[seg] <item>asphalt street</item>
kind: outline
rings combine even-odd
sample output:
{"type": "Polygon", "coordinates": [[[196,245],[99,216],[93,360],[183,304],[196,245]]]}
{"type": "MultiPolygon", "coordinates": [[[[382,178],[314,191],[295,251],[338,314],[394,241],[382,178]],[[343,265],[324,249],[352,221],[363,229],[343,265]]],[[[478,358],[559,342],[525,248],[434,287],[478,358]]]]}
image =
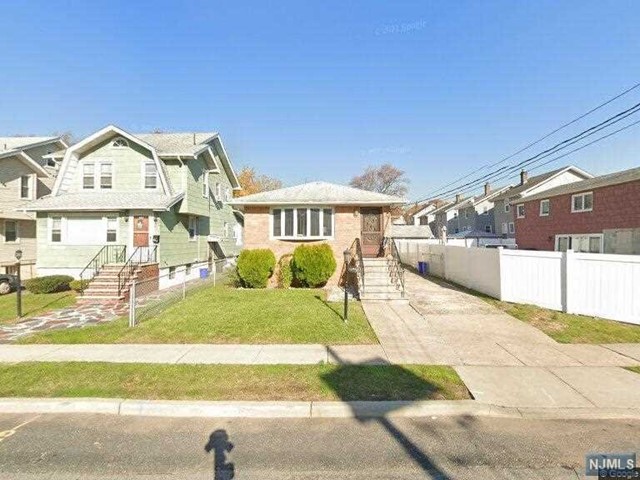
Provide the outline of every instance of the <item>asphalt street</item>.
{"type": "Polygon", "coordinates": [[[37,480],[101,479],[262,479],[450,479],[547,479],[580,478],[584,471],[584,455],[588,452],[638,452],[640,448],[640,421],[565,421],[456,417],[408,419],[307,419],[283,420],[205,419],[173,419],[95,415],[6,415],[0,415],[0,479],[37,480]]]}

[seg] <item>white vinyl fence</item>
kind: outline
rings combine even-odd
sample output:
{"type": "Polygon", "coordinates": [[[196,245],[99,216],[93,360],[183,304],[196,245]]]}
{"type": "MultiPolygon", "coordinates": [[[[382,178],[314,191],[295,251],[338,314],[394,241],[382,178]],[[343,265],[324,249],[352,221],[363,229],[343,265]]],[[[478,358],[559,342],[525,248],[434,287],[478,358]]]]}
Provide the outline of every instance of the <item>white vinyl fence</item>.
{"type": "Polygon", "coordinates": [[[640,256],[579,253],[569,251],[565,253],[557,252],[475,248],[469,248],[458,246],[414,243],[410,240],[396,241],[402,262],[416,268],[419,261],[427,262],[429,273],[504,301],[531,304],[555,310],[640,324],[640,256]]]}

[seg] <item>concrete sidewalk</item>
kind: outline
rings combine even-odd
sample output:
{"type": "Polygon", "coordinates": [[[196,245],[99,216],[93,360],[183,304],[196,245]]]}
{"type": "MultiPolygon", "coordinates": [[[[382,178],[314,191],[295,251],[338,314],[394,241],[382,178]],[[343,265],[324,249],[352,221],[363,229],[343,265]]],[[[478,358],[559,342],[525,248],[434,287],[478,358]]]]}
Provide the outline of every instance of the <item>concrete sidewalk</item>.
{"type": "Polygon", "coordinates": [[[241,364],[250,365],[273,364],[317,364],[321,363],[344,364],[384,364],[389,363],[381,345],[343,345],[335,346],[313,345],[256,345],[164,344],[79,344],[77,345],[0,345],[0,363],[60,361],[128,363],[195,364],[241,364]]]}

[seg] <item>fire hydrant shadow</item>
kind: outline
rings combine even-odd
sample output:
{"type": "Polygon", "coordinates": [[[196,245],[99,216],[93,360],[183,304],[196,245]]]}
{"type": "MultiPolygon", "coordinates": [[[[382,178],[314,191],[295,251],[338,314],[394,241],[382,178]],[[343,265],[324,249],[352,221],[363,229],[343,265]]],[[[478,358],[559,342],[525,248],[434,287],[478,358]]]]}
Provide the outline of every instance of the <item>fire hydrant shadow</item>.
{"type": "MultiPolygon", "coordinates": [[[[365,365],[350,365],[342,361],[340,357],[333,349],[329,348],[329,356],[341,366],[322,376],[323,380],[338,396],[342,400],[348,403],[356,419],[361,422],[378,422],[404,450],[408,455],[420,468],[424,472],[426,477],[435,480],[448,480],[452,478],[441,469],[435,461],[394,424],[389,417],[393,412],[409,406],[416,401],[437,398],[439,387],[419,377],[409,370],[398,365],[388,365],[384,367],[388,375],[393,377],[397,383],[400,378],[400,385],[411,386],[414,395],[412,400],[398,400],[387,402],[381,406],[378,402],[362,401],[362,390],[355,399],[353,385],[349,381],[352,377],[353,368],[374,369],[387,362],[382,359],[368,359],[365,365]]],[[[371,400],[381,400],[385,394],[382,390],[377,393],[374,382],[370,382],[366,388],[366,396],[371,400]]],[[[378,382],[385,381],[380,376],[378,382]]]]}
{"type": "Polygon", "coordinates": [[[214,480],[230,480],[234,478],[235,474],[235,465],[231,462],[227,462],[227,454],[233,450],[234,446],[229,440],[229,437],[226,430],[220,429],[215,431],[211,434],[208,442],[204,448],[207,453],[213,451],[214,457],[214,477],[213,475],[214,480]]]}

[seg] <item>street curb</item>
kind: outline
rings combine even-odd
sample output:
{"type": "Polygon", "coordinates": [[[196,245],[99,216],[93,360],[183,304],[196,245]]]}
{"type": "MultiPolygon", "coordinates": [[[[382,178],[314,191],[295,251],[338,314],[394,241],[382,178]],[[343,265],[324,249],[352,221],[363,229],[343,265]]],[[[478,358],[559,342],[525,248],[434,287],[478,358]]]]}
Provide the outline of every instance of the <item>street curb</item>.
{"type": "Polygon", "coordinates": [[[316,402],[300,401],[184,401],[71,398],[0,398],[0,413],[41,413],[45,414],[82,413],[130,416],[168,417],[233,418],[355,418],[456,416],[531,419],[640,419],[640,408],[519,408],[491,405],[472,400],[432,401],[365,401],[343,402],[320,401],[316,402]]]}

